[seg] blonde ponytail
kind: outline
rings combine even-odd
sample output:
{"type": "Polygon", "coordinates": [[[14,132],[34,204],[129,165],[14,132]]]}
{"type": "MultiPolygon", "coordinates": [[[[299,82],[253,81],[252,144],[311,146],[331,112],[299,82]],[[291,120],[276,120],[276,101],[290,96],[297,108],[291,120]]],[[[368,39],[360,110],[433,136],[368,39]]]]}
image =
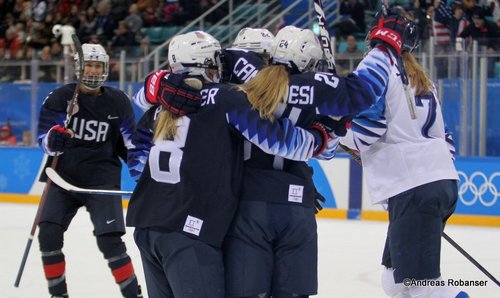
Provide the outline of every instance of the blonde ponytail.
{"type": "Polygon", "coordinates": [[[415,95],[418,96],[431,92],[433,88],[433,85],[431,80],[418,63],[412,54],[408,52],[403,52],[402,57],[403,55],[403,60],[404,66],[408,76],[411,86],[416,88],[415,95]]]}
{"type": "Polygon", "coordinates": [[[259,71],[256,76],[246,83],[240,86],[241,89],[246,92],[247,97],[253,108],[259,112],[261,118],[265,119],[274,120],[273,112],[277,107],[280,102],[285,102],[288,89],[289,78],[285,66],[281,65],[271,65],[259,71]]]}
{"type": "Polygon", "coordinates": [[[162,109],[159,114],[155,124],[154,135],[153,141],[157,141],[157,139],[163,140],[170,139],[174,139],[176,135],[177,129],[177,122],[178,116],[169,111],[162,109]]]}

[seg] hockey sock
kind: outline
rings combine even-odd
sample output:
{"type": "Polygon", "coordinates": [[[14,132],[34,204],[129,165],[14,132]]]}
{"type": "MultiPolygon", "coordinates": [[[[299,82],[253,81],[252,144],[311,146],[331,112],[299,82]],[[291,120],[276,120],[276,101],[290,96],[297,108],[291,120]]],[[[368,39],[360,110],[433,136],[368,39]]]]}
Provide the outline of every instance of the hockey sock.
{"type": "Polygon", "coordinates": [[[64,231],[62,227],[56,224],[48,223],[41,223],[38,237],[42,259],[42,262],[45,276],[48,282],[49,293],[54,296],[59,296],[63,297],[67,292],[67,287],[65,277],[65,258],[62,252],[63,240],[63,235],[64,231]]]}
{"type": "Polygon", "coordinates": [[[395,283],[393,272],[394,272],[394,269],[384,267],[382,274],[381,284],[383,289],[386,294],[387,295],[391,297],[409,297],[408,290],[403,284],[404,283],[395,283]]]}
{"type": "Polygon", "coordinates": [[[138,297],[139,292],[137,279],[135,275],[131,259],[126,252],[126,248],[120,236],[115,234],[107,234],[105,235],[97,236],[97,240],[98,246],[108,263],[108,265],[111,270],[116,282],[119,286],[123,296],[127,298],[138,297]]]}

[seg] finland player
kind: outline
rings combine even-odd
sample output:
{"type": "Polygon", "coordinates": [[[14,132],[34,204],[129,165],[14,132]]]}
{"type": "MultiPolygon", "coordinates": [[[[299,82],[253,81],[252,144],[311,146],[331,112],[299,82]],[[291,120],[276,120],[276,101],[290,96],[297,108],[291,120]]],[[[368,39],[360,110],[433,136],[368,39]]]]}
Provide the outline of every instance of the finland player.
{"type": "MultiPolygon", "coordinates": [[[[57,171],[63,178],[80,187],[93,187],[109,189],[120,189],[121,179],[121,166],[120,157],[125,160],[135,124],[133,111],[129,98],[121,91],[114,88],[102,86],[108,75],[109,58],[102,46],[97,44],[82,44],[83,62],[76,56],[77,77],[80,65],[84,66],[82,82],[79,90],[77,112],[72,117],[67,130],[63,127],[67,112],[68,102],[72,97],[76,84],[69,84],[55,90],[48,95],[41,108],[38,129],[38,142],[44,152],[50,156],[58,155],[57,171]]],[[[124,297],[142,297],[132,263],[121,237],[125,232],[121,196],[90,195],[70,193],[52,184],[49,189],[39,222],[39,241],[44,271],[52,297],[68,297],[65,275],[65,258],[63,252],[63,236],[79,207],[85,206],[90,214],[98,247],[103,254],[124,297]]]]}
{"type": "MultiPolygon", "coordinates": [[[[238,211],[224,243],[224,250],[227,297],[307,297],[317,293],[317,236],[315,216],[315,201],[317,197],[312,179],[312,171],[305,163],[286,160],[269,155],[252,146],[245,151],[245,162],[243,188],[238,211]]],[[[256,89],[277,87],[268,83],[270,77],[286,77],[288,89],[285,105],[280,105],[274,113],[275,117],[287,117],[300,126],[322,127],[327,126],[331,136],[328,143],[334,150],[336,143],[336,134],[345,134],[345,123],[319,118],[328,123],[320,123],[307,117],[308,113],[337,116],[354,114],[367,108],[380,97],[389,80],[388,71],[392,62],[386,48],[377,48],[372,50],[354,73],[344,78],[333,74],[312,72],[323,55],[318,40],[311,31],[288,26],[278,32],[271,54],[274,65],[263,69],[247,84],[254,85],[256,89]]],[[[252,120],[244,114],[229,114],[228,120],[252,143],[255,139],[245,129],[252,120]]],[[[262,100],[261,105],[268,104],[262,100]]]]}
{"type": "MultiPolygon", "coordinates": [[[[154,105],[142,117],[133,138],[133,147],[129,152],[129,162],[132,176],[139,179],[129,204],[127,215],[127,225],[135,227],[134,237],[141,253],[149,297],[225,297],[223,260],[220,247],[237,206],[243,171],[243,139],[236,135],[227,123],[226,113],[232,110],[252,110],[244,93],[231,85],[216,83],[219,79],[219,67],[217,57],[220,46],[218,41],[205,32],[196,31],[174,37],[170,43],[168,57],[172,73],[157,72],[146,79],[142,104],[154,105]],[[196,79],[202,82],[198,89],[187,85],[188,80],[196,79]]],[[[251,128],[262,141],[260,145],[267,153],[277,149],[284,157],[301,160],[311,157],[313,152],[313,136],[300,129],[292,131],[288,120],[275,122],[261,121],[258,113],[253,111],[256,128],[251,128]]],[[[277,92],[271,88],[261,95],[273,97],[276,102],[283,98],[286,88],[282,88],[277,92]]]]}
{"type": "MultiPolygon", "coordinates": [[[[368,187],[371,199],[374,204],[388,204],[389,225],[382,263],[385,267],[382,276],[382,287],[387,295],[393,297],[439,297],[446,298],[457,297],[464,298],[469,296],[457,288],[446,286],[416,286],[405,287],[403,281],[441,280],[440,259],[441,235],[447,220],[455,210],[457,199],[457,186],[458,176],[453,161],[454,148],[452,140],[446,133],[440,105],[435,87],[411,53],[418,43],[417,25],[395,12],[391,12],[386,18],[376,17],[370,34],[390,28],[402,33],[402,61],[407,72],[417,113],[417,119],[412,119],[407,103],[399,69],[395,63],[388,69],[389,83],[384,90],[384,96],[379,99],[372,108],[357,115],[352,122],[351,129],[342,140],[343,143],[360,152],[363,162],[363,175],[368,187]]],[[[372,40],[371,46],[378,44],[372,40]]]]}

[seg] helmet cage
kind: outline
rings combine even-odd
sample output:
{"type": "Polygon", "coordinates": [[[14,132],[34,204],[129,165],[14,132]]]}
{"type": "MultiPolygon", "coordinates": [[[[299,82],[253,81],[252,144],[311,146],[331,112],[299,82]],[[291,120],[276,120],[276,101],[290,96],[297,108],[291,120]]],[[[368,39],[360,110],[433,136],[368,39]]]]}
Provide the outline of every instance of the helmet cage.
{"type": "Polygon", "coordinates": [[[83,59],[83,63],[80,63],[79,58],[77,54],[75,54],[75,64],[76,76],[79,80],[80,70],[80,66],[83,66],[85,71],[85,62],[95,61],[103,63],[103,73],[99,75],[86,75],[84,70],[83,75],[82,82],[87,88],[92,89],[96,89],[100,87],[106,80],[108,76],[109,72],[109,57],[104,49],[101,45],[97,44],[90,44],[86,43],[82,45],[83,59]]]}

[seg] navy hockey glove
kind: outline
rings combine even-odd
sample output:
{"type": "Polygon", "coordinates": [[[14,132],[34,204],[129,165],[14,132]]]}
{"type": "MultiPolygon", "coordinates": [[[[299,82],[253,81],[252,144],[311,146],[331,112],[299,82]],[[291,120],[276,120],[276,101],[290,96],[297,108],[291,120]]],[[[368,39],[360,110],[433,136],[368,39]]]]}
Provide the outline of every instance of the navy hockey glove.
{"type": "Polygon", "coordinates": [[[346,135],[347,131],[350,127],[351,122],[354,116],[345,116],[337,120],[333,119],[332,117],[326,116],[317,116],[314,121],[312,125],[320,125],[324,127],[325,131],[329,134],[333,133],[337,136],[341,137],[346,135]]]}
{"type": "Polygon", "coordinates": [[[169,70],[159,70],[147,76],[144,82],[144,93],[146,101],[150,104],[154,106],[155,105],[159,105],[158,97],[160,86],[161,88],[161,79],[165,76],[171,73],[171,71],[169,70]]]}
{"type": "Polygon", "coordinates": [[[196,112],[201,105],[201,96],[200,91],[203,85],[201,80],[196,78],[187,78],[187,73],[181,74],[177,74],[171,73],[161,79],[161,85],[157,97],[159,103],[167,110],[177,115],[182,116],[196,112]]]}
{"type": "Polygon", "coordinates": [[[316,195],[314,203],[315,211],[316,214],[323,209],[322,203],[323,205],[326,201],[326,200],[322,194],[318,192],[316,192],[316,195]]]}
{"type": "Polygon", "coordinates": [[[313,135],[315,140],[314,144],[314,148],[312,157],[315,157],[321,154],[325,149],[328,143],[329,137],[329,136],[324,126],[323,127],[320,123],[314,122],[308,129],[309,132],[313,135]]]}
{"type": "Polygon", "coordinates": [[[63,152],[67,149],[73,147],[73,137],[74,135],[72,131],[63,127],[59,125],[56,125],[51,128],[48,133],[47,140],[47,147],[50,152],[63,152]]]}

